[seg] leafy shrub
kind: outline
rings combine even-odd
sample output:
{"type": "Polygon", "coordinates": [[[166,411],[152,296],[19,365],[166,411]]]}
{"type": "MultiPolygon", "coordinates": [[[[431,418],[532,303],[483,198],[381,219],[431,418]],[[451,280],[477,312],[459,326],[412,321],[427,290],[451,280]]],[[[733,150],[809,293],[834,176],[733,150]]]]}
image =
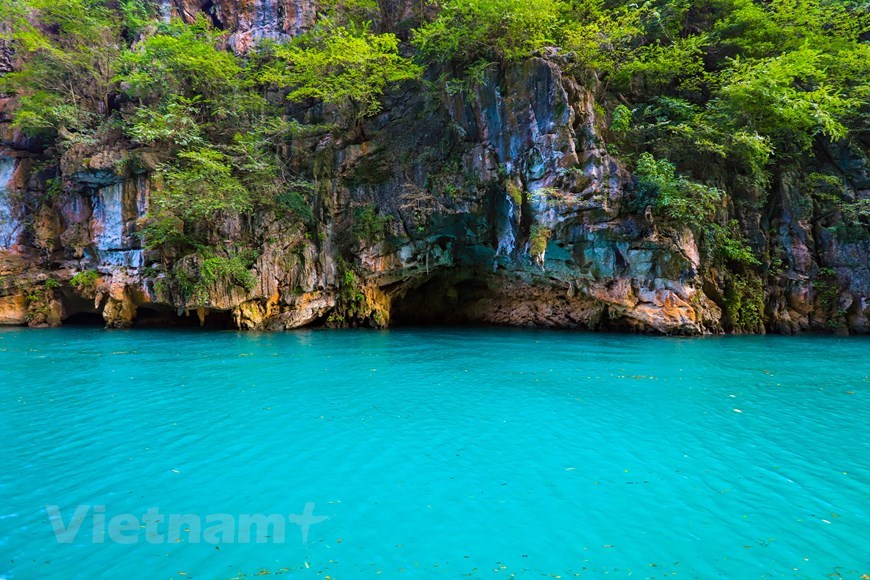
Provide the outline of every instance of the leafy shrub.
{"type": "Polygon", "coordinates": [[[541,256],[545,253],[548,242],[551,236],[551,229],[536,224],[531,227],[529,246],[529,253],[535,257],[541,256]]]}
{"type": "Polygon", "coordinates": [[[697,183],[677,174],[675,166],[665,159],[655,159],[650,153],[643,153],[636,164],[637,186],[635,208],[641,211],[647,206],[651,206],[654,213],[664,217],[676,224],[686,225],[697,228],[705,224],[715,214],[717,203],[722,199],[722,192],[716,188],[697,183]]]}
{"type": "Polygon", "coordinates": [[[257,283],[256,277],[250,270],[257,256],[250,251],[232,249],[233,255],[217,255],[211,248],[201,248],[197,254],[192,254],[177,262],[164,279],[155,282],[155,290],[170,299],[172,294],[186,304],[204,305],[209,302],[212,289],[217,286],[227,288],[237,286],[249,291],[253,290],[257,283]]]}
{"type": "Polygon", "coordinates": [[[0,38],[10,43],[17,59],[16,70],[0,75],[0,93],[18,93],[13,125],[31,135],[40,135],[52,140],[59,137],[61,141],[72,141],[90,138],[102,125],[111,112],[111,97],[116,87],[114,78],[119,52],[118,37],[121,31],[119,15],[101,3],[90,0],[7,0],[0,3],[0,19],[4,24],[0,33],[0,38]]]}
{"type": "Polygon", "coordinates": [[[830,82],[826,66],[827,59],[817,49],[803,48],[798,50],[755,62],[735,62],[727,72],[728,82],[722,87],[719,99],[712,104],[730,118],[732,123],[751,127],[792,151],[804,151],[809,148],[817,135],[824,135],[837,140],[844,138],[848,130],[840,120],[856,103],[844,97],[839,89],[830,82]]]}
{"type": "Polygon", "coordinates": [[[199,288],[205,288],[221,281],[242,287],[249,292],[256,286],[256,279],[249,269],[252,264],[251,260],[238,255],[230,258],[220,256],[208,257],[201,262],[199,288]]]}
{"type": "Polygon", "coordinates": [[[238,60],[230,53],[217,47],[221,33],[213,31],[205,16],[200,14],[193,24],[185,24],[179,19],[173,19],[158,26],[157,33],[146,38],[144,42],[123,53],[120,59],[120,70],[117,77],[124,88],[125,93],[141,102],[152,103],[167,99],[171,101],[175,95],[199,95],[204,99],[227,99],[239,85],[239,77],[242,70],[238,60]]]}
{"type": "Polygon", "coordinates": [[[762,326],[764,318],[764,292],[761,279],[757,275],[750,274],[746,275],[732,275],[727,281],[724,298],[725,315],[734,329],[755,332],[762,326]]]}
{"type": "Polygon", "coordinates": [[[204,146],[194,149],[186,150],[179,153],[177,162],[161,165],[158,169],[158,174],[162,181],[162,187],[155,190],[154,203],[161,210],[189,218],[209,218],[221,211],[232,211],[239,212],[250,211],[254,204],[253,194],[241,182],[233,170],[229,156],[213,147],[204,146]]]}
{"type": "Polygon", "coordinates": [[[757,266],[761,264],[739,231],[739,223],[735,220],[731,220],[726,227],[712,222],[708,230],[712,239],[713,256],[718,262],[738,268],[743,267],[757,266]]]}
{"type": "Polygon", "coordinates": [[[99,273],[95,270],[85,270],[87,271],[78,272],[71,278],[70,283],[73,287],[80,291],[93,288],[99,277],[99,273]]]}
{"type": "Polygon", "coordinates": [[[413,42],[422,56],[441,63],[454,62],[465,66],[491,62],[516,60],[528,56],[535,50],[554,43],[559,30],[560,16],[567,5],[559,0],[447,0],[442,3],[438,17],[432,22],[417,29],[414,33],[413,42]]]}
{"type": "Polygon", "coordinates": [[[161,249],[167,252],[170,248],[183,249],[192,245],[192,241],[185,234],[185,228],[183,220],[169,212],[151,211],[145,220],[140,233],[145,247],[152,250],[161,249]]]}
{"type": "Polygon", "coordinates": [[[138,143],[149,145],[158,142],[170,142],[177,146],[185,147],[202,144],[203,140],[201,125],[196,121],[200,111],[197,105],[200,99],[196,96],[189,99],[181,95],[177,95],[153,106],[137,108],[130,118],[127,128],[127,134],[138,143]]]}
{"type": "Polygon", "coordinates": [[[632,113],[630,109],[624,105],[619,105],[614,109],[610,126],[610,131],[617,133],[625,133],[630,129],[631,125],[632,113]]]}
{"type": "Polygon", "coordinates": [[[421,71],[419,67],[398,53],[398,38],[391,33],[373,34],[366,25],[352,24],[340,26],[322,17],[313,30],[294,39],[291,43],[274,47],[277,62],[261,74],[261,81],[291,88],[286,98],[293,101],[314,99],[337,105],[355,118],[375,115],[381,108],[380,97],[389,85],[402,81],[419,78],[421,71]]]}
{"type": "Polygon", "coordinates": [[[313,188],[311,183],[303,180],[297,180],[291,185],[295,186],[279,193],[276,201],[280,209],[294,216],[306,225],[310,227],[314,224],[314,213],[309,203],[304,196],[304,192],[310,192],[313,188]]]}
{"type": "Polygon", "coordinates": [[[392,221],[392,217],[381,215],[373,205],[367,204],[357,209],[354,215],[354,220],[352,231],[357,240],[378,241],[384,238],[386,226],[392,221]]]}

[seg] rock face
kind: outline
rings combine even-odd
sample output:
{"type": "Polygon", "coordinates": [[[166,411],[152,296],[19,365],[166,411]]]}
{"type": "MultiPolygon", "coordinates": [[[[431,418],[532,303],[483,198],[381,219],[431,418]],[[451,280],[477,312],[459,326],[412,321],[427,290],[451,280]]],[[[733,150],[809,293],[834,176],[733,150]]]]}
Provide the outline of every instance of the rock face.
{"type": "MultiPolygon", "coordinates": [[[[392,317],[400,321],[475,322],[530,326],[646,329],[670,333],[699,333],[717,328],[717,309],[701,291],[698,252],[690,232],[670,238],[620,210],[630,177],[606,154],[598,130],[591,94],[564,78],[553,58],[535,58],[504,72],[502,78],[492,77],[468,98],[455,97],[445,102],[446,124],[455,133],[462,165],[453,177],[456,190],[476,192],[456,200],[443,200],[438,217],[426,220],[421,235],[361,248],[358,259],[372,281],[387,288],[392,317]],[[534,240],[537,232],[548,232],[544,241],[534,240]],[[543,247],[535,256],[534,245],[543,247]]],[[[398,132],[388,119],[365,149],[371,153],[342,168],[346,176],[364,162],[381,164],[390,153],[390,146],[376,142],[398,132]]],[[[393,193],[389,185],[374,195],[382,206],[393,193]]],[[[405,223],[402,231],[414,231],[414,224],[405,223]]],[[[350,190],[350,197],[370,195],[350,190]]],[[[399,129],[398,134],[414,134],[409,130],[399,129]]],[[[423,184],[404,184],[406,190],[423,184]]]]}
{"type": "MultiPolygon", "coordinates": [[[[69,151],[62,165],[63,191],[46,197],[47,176],[35,170],[39,158],[24,138],[0,124],[0,319],[0,323],[40,326],[93,321],[112,327],[182,325],[278,330],[317,324],[379,326],[422,323],[472,323],[692,334],[723,332],[725,293],[692,231],[659,227],[651,218],[628,211],[633,178],[608,154],[592,93],[561,73],[563,64],[556,54],[544,54],[490,74],[474,91],[431,99],[412,86],[389,96],[381,115],[367,120],[351,138],[326,132],[297,139],[292,155],[298,171],[317,180],[314,231],[273,214],[225,215],[212,226],[215,245],[241,240],[257,248],[251,288],[215,281],[200,297],[182,293],[167,283],[166,257],[144,250],[138,229],[148,208],[151,184],[148,171],[117,170],[120,151],[69,151]],[[383,236],[351,236],[352,214],[366,206],[391,217],[383,236]]],[[[810,330],[869,331],[870,242],[843,242],[825,229],[802,222],[795,207],[797,181],[782,175],[767,208],[738,218],[754,227],[756,247],[777,246],[783,258],[779,271],[768,273],[763,291],[765,330],[789,333],[810,330]]],[[[316,14],[308,0],[254,0],[246,2],[163,0],[161,10],[191,20],[202,12],[231,32],[230,45],[241,52],[257,39],[293,36],[311,25],[316,14]]],[[[848,153],[831,151],[841,174],[848,176],[856,196],[870,196],[867,167],[848,153]]],[[[178,257],[178,266],[195,273],[202,266],[196,256],[178,257]]],[[[304,111],[309,122],[328,121],[328,112],[304,111]]]]}
{"type": "Polygon", "coordinates": [[[160,13],[166,18],[177,16],[191,23],[198,15],[205,14],[217,28],[233,31],[228,40],[230,47],[237,52],[245,52],[253,43],[264,39],[279,40],[293,37],[307,30],[313,25],[316,15],[316,4],[308,0],[246,0],[242,2],[235,0],[159,0],[160,13]]]}

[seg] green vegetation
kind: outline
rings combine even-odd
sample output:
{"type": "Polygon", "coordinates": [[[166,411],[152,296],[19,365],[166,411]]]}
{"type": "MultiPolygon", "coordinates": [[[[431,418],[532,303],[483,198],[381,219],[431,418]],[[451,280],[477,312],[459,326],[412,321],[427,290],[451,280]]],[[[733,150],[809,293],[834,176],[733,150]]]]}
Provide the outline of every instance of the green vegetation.
{"type": "Polygon", "coordinates": [[[392,220],[391,216],[380,215],[376,207],[371,204],[366,204],[356,210],[354,215],[353,234],[358,241],[366,240],[364,241],[376,242],[382,240],[385,234],[385,229],[392,220]]]}
{"type": "Polygon", "coordinates": [[[32,135],[58,137],[67,142],[87,140],[104,127],[111,110],[111,98],[116,89],[115,76],[120,54],[118,39],[123,30],[120,16],[95,0],[3,0],[0,4],[0,20],[4,23],[2,36],[14,47],[16,53],[26,64],[18,70],[0,77],[0,92],[20,94],[13,125],[32,135]]]}
{"type": "Polygon", "coordinates": [[[434,21],[416,30],[414,36],[414,43],[422,57],[441,63],[454,62],[473,68],[500,60],[507,61],[525,58],[537,49],[556,43],[562,22],[560,17],[569,5],[558,0],[446,0],[440,3],[440,13],[434,21]]]}
{"type": "MultiPolygon", "coordinates": [[[[510,0],[443,0],[438,18],[415,31],[414,43],[423,59],[453,65],[462,75],[483,79],[481,71],[489,66],[526,57],[548,46],[558,47],[576,63],[574,72],[583,79],[598,78],[599,98],[612,112],[611,130],[628,160],[635,159],[640,172],[667,177],[667,165],[652,166],[644,152],[687,173],[681,188],[691,205],[693,197],[701,197],[699,214],[707,214],[707,196],[700,189],[688,194],[689,180],[727,190],[767,185],[772,163],[783,163],[802,155],[820,138],[843,139],[867,126],[870,85],[870,45],[861,39],[870,29],[870,14],[862,4],[839,0],[775,0],[766,4],[749,0],[708,0],[692,3],[670,0],[643,2],[584,0],[543,2],[510,0]]],[[[684,214],[681,200],[672,196],[665,203],[668,213],[684,214]]]]}
{"type": "Polygon", "coordinates": [[[312,31],[298,37],[288,44],[276,46],[274,50],[276,62],[262,74],[261,81],[291,88],[286,97],[293,102],[313,99],[336,105],[355,119],[376,114],[381,108],[380,98],[389,84],[419,78],[422,69],[398,54],[398,38],[391,33],[373,34],[367,24],[352,23],[347,26],[339,26],[324,16],[312,31]]]}
{"type": "Polygon", "coordinates": [[[750,274],[748,275],[736,275],[730,276],[727,282],[724,298],[724,312],[727,324],[734,330],[740,330],[750,332],[757,332],[762,326],[764,318],[764,294],[761,277],[750,274]]]}
{"type": "Polygon", "coordinates": [[[546,250],[547,244],[551,236],[551,230],[547,228],[536,224],[532,226],[530,233],[529,246],[529,252],[533,257],[538,258],[542,257],[546,250]]]}
{"type": "Polygon", "coordinates": [[[764,319],[764,295],[763,280],[758,270],[762,264],[750,247],[747,241],[740,232],[737,220],[731,220],[724,226],[712,222],[706,230],[706,248],[712,252],[712,267],[719,272],[720,281],[724,287],[722,306],[726,324],[730,330],[756,332],[762,327],[764,319]]]}
{"type": "Polygon", "coordinates": [[[311,183],[300,180],[289,184],[291,188],[279,193],[276,201],[279,208],[283,212],[294,216],[310,227],[314,222],[314,215],[310,205],[305,196],[311,193],[313,189],[311,183]]]}
{"type": "Polygon", "coordinates": [[[210,302],[213,290],[219,288],[229,292],[233,287],[239,287],[248,292],[255,288],[257,280],[251,270],[258,256],[254,251],[231,249],[231,254],[219,254],[210,248],[202,248],[198,252],[189,255],[175,263],[166,276],[155,283],[155,289],[159,294],[176,296],[186,306],[205,306],[210,302]]]}
{"type": "Polygon", "coordinates": [[[56,280],[52,278],[48,278],[40,285],[32,287],[25,295],[27,303],[27,313],[26,318],[28,323],[34,325],[49,324],[52,310],[51,304],[55,294],[54,290],[60,288],[61,284],[56,280]]]}
{"type": "Polygon", "coordinates": [[[339,259],[338,263],[339,271],[343,272],[337,298],[336,309],[331,313],[326,322],[329,327],[341,327],[360,324],[373,325],[377,327],[385,326],[385,319],[383,313],[377,308],[370,304],[357,276],[346,261],[339,259]]]}
{"type": "Polygon", "coordinates": [[[639,158],[636,165],[637,185],[637,194],[634,201],[637,210],[642,211],[646,206],[650,206],[655,214],[663,216],[676,223],[699,227],[707,223],[715,214],[717,202],[721,201],[722,193],[717,188],[700,184],[677,174],[674,164],[664,159],[656,159],[649,153],[644,152],[639,158]]]}
{"type": "Polygon", "coordinates": [[[198,288],[204,291],[210,286],[222,281],[240,286],[249,291],[253,289],[256,284],[256,279],[250,271],[253,261],[250,256],[243,257],[238,255],[230,258],[219,256],[215,256],[204,259],[200,266],[200,278],[198,288]]]}
{"type": "Polygon", "coordinates": [[[725,226],[714,223],[708,228],[709,243],[714,252],[714,263],[733,269],[738,268],[748,268],[762,264],[754,254],[746,241],[739,232],[739,225],[736,220],[732,220],[725,226]]]}
{"type": "Polygon", "coordinates": [[[517,206],[521,206],[523,202],[523,190],[512,181],[507,181],[505,188],[506,192],[508,196],[517,206]]]}
{"type": "Polygon", "coordinates": [[[86,270],[75,274],[70,281],[71,286],[77,290],[81,291],[93,288],[99,278],[99,273],[95,270],[86,270]]]}
{"type": "MultiPolygon", "coordinates": [[[[313,30],[285,44],[265,43],[242,57],[226,50],[225,34],[215,30],[203,15],[187,24],[177,19],[162,23],[142,2],[123,0],[114,10],[99,0],[0,0],[0,15],[5,23],[0,38],[11,44],[21,61],[21,69],[0,77],[0,91],[18,93],[14,125],[49,145],[58,144],[58,155],[73,145],[131,148],[128,166],[137,166],[137,146],[147,146],[154,152],[148,162],[155,178],[150,209],[141,231],[147,248],[164,250],[176,260],[209,247],[209,229],[219,216],[272,210],[299,222],[304,229],[314,227],[313,184],[287,167],[288,157],[281,154],[296,137],[319,127],[307,128],[287,117],[286,101],[319,101],[335,106],[346,119],[353,121],[380,111],[380,98],[392,84],[420,77],[422,68],[399,54],[399,40],[393,33],[375,34],[365,16],[374,17],[378,4],[362,2],[334,4],[313,30]]],[[[367,237],[375,237],[385,223],[362,211],[360,230],[367,237]]]]}
{"type": "Polygon", "coordinates": [[[812,283],[816,304],[821,307],[822,313],[828,316],[828,324],[833,328],[841,328],[844,324],[845,310],[841,309],[839,305],[839,300],[843,287],[835,270],[831,268],[821,268],[817,273],[812,283]]]}
{"type": "Polygon", "coordinates": [[[264,43],[243,58],[225,50],[223,37],[202,15],[192,23],[159,22],[145,5],[127,0],[114,10],[97,0],[1,0],[0,15],[11,24],[4,35],[24,62],[20,70],[3,76],[0,88],[20,93],[15,124],[29,133],[67,142],[91,142],[120,127],[132,143],[161,146],[170,153],[159,169],[166,187],[159,209],[185,219],[207,218],[220,211],[244,211],[274,203],[280,194],[298,210],[299,200],[288,197],[287,172],[276,149],[297,130],[281,120],[283,104],[268,96],[272,90],[292,101],[318,101],[335,106],[349,121],[379,112],[383,93],[395,83],[419,78],[424,66],[435,66],[445,82],[482,81],[485,69],[522,59],[550,46],[569,57],[569,71],[582,79],[597,78],[598,98],[611,113],[610,132],[639,176],[638,205],[650,205],[659,215],[696,224],[709,219],[719,191],[767,185],[773,165],[803,155],[819,138],[844,139],[867,126],[870,85],[870,45],[861,39],[870,29],[870,14],[859,4],[842,0],[776,0],[764,4],[746,0],[652,0],[644,3],[592,0],[442,0],[418,22],[404,51],[396,34],[372,31],[385,23],[385,8],[373,0],[327,1],[314,29],[286,43],[264,43]],[[402,54],[414,48],[417,65],[402,54]]]}

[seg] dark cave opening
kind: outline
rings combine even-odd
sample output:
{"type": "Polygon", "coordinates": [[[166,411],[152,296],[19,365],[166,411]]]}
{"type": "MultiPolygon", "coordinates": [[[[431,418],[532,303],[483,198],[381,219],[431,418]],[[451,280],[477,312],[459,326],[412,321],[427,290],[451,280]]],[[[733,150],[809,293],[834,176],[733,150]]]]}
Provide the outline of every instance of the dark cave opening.
{"type": "Polygon", "coordinates": [[[62,326],[105,326],[105,322],[102,316],[96,312],[76,312],[62,320],[62,326]]]}
{"type": "Polygon", "coordinates": [[[436,275],[435,276],[393,298],[390,316],[390,325],[394,327],[403,326],[445,326],[481,324],[480,316],[475,316],[477,304],[491,295],[491,291],[483,281],[458,275],[436,275]]]}
{"type": "Polygon", "coordinates": [[[62,326],[104,326],[105,322],[100,312],[94,305],[93,299],[88,299],[77,294],[64,292],[63,297],[64,312],[66,316],[62,320],[62,326]]]}
{"type": "Polygon", "coordinates": [[[571,294],[563,287],[555,286],[543,291],[525,284],[505,283],[504,279],[478,270],[455,269],[434,274],[420,284],[394,292],[391,304],[390,327],[468,326],[483,327],[503,326],[533,328],[556,328],[627,333],[657,332],[650,327],[588,296],[571,294]]]}
{"type": "Polygon", "coordinates": [[[200,9],[210,20],[215,29],[220,30],[224,30],[224,24],[221,19],[219,5],[211,0],[207,0],[201,4],[200,9]]]}
{"type": "Polygon", "coordinates": [[[166,306],[154,305],[146,307],[138,307],[133,324],[134,328],[201,328],[215,330],[228,330],[237,328],[230,311],[208,311],[202,324],[196,310],[181,311],[180,313],[176,310],[166,306]]]}

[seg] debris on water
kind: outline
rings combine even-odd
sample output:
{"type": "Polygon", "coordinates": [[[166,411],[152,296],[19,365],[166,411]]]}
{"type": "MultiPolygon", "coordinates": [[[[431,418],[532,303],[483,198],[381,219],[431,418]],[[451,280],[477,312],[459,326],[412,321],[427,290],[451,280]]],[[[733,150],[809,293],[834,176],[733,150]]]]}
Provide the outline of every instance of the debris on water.
{"type": "Polygon", "coordinates": [[[743,411],[739,409],[735,408],[732,410],[737,413],[743,413],[743,411]]]}

